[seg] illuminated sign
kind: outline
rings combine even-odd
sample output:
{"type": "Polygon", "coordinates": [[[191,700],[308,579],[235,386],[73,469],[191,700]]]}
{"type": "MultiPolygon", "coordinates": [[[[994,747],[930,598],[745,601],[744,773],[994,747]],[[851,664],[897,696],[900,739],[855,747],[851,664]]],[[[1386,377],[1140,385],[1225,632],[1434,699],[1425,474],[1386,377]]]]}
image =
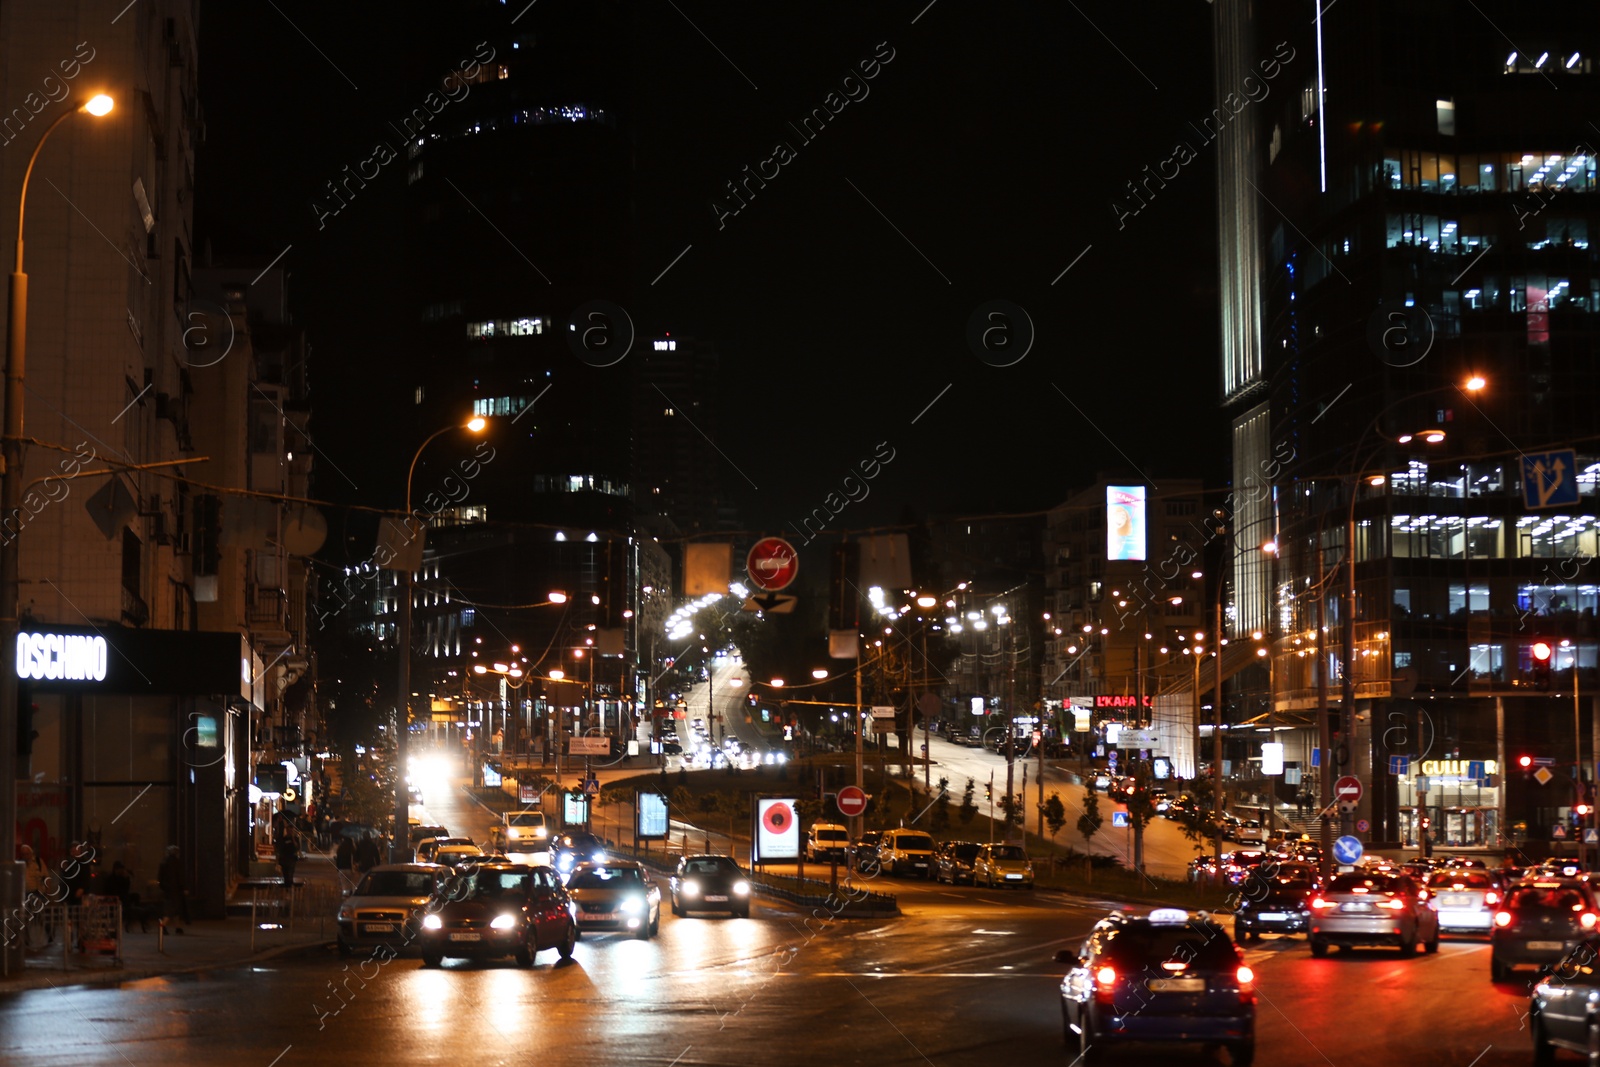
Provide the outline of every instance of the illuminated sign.
{"type": "Polygon", "coordinates": [[[108,647],[105,637],[96,635],[67,635],[51,633],[24,632],[17,635],[15,670],[17,677],[27,679],[105,681],[108,661],[108,647]]]}
{"type": "Polygon", "coordinates": [[[1266,742],[1261,745],[1261,771],[1263,775],[1272,776],[1283,774],[1283,744],[1276,742],[1266,742]]]}
{"type": "Polygon", "coordinates": [[[668,810],[668,797],[658,793],[640,791],[637,795],[636,811],[638,819],[637,834],[640,839],[666,839],[669,829],[668,810]]]}
{"type": "MultiPolygon", "coordinates": [[[[1138,697],[1125,695],[1118,696],[1114,695],[1096,696],[1094,700],[1094,707],[1102,709],[1129,708],[1137,707],[1139,703],[1138,697]]],[[[1144,707],[1153,707],[1153,698],[1149,696],[1144,696],[1144,707]]]]}
{"type": "Polygon", "coordinates": [[[793,860],[798,858],[800,841],[799,822],[795,811],[796,801],[791,798],[777,799],[758,799],[753,813],[756,824],[754,838],[755,848],[751,863],[778,860],[793,860]]]}
{"type": "Polygon", "coordinates": [[[1145,486],[1107,486],[1107,561],[1142,561],[1146,559],[1145,486]]]}
{"type": "Polygon", "coordinates": [[[1421,762],[1421,774],[1428,777],[1458,777],[1471,778],[1468,764],[1481,762],[1485,775],[1499,773],[1498,763],[1494,760],[1472,761],[1452,759],[1448,760],[1425,760],[1421,762]]]}
{"type": "Polygon", "coordinates": [[[501,336],[533,336],[543,334],[544,324],[542,318],[522,318],[511,320],[496,320],[467,323],[467,336],[474,338],[489,338],[501,336]]]}

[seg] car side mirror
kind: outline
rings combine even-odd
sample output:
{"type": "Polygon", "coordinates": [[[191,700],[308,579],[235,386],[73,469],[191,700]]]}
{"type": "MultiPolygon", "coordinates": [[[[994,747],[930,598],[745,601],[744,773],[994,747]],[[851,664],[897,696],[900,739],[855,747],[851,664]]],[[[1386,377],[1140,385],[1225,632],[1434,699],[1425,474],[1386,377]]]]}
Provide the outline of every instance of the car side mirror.
{"type": "Polygon", "coordinates": [[[1055,962],[1067,965],[1073,967],[1080,966],[1083,962],[1076,954],[1069,950],[1063,949],[1054,954],[1054,958],[1055,962]]]}

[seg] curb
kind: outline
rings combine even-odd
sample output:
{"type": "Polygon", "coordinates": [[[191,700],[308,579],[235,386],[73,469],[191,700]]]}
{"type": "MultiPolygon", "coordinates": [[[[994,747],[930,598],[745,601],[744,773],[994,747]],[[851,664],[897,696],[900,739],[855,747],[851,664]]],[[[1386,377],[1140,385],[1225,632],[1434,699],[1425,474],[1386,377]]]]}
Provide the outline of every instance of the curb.
{"type": "Polygon", "coordinates": [[[54,973],[40,972],[10,980],[0,980],[0,995],[41,990],[124,984],[154,978],[197,973],[206,971],[239,967],[267,961],[289,954],[331,949],[335,941],[329,940],[275,946],[244,957],[217,960],[197,965],[162,967],[117,968],[104,970],[62,971],[59,978],[54,973]]]}

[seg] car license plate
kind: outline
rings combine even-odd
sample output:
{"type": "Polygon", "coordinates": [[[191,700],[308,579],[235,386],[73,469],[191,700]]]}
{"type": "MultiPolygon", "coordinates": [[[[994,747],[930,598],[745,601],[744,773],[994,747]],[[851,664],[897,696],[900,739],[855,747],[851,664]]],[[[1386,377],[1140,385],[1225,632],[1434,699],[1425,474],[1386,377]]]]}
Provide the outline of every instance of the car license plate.
{"type": "Polygon", "coordinates": [[[1287,913],[1275,912],[1264,912],[1259,914],[1258,918],[1263,921],[1285,921],[1288,917],[1287,913]]]}
{"type": "Polygon", "coordinates": [[[369,934],[384,933],[392,933],[396,929],[395,924],[389,923],[366,923],[363,927],[364,932],[369,934]]]}
{"type": "Polygon", "coordinates": [[[475,942],[481,940],[481,934],[476,932],[452,932],[449,936],[450,941],[465,942],[475,942]]]}
{"type": "Polygon", "coordinates": [[[1564,947],[1564,943],[1560,941],[1530,941],[1526,944],[1528,949],[1534,951],[1561,951],[1564,947]]]}
{"type": "Polygon", "coordinates": [[[708,902],[713,902],[718,903],[723,902],[727,902],[729,898],[725,895],[707,895],[704,899],[708,902]]]}
{"type": "Polygon", "coordinates": [[[1147,981],[1147,988],[1153,992],[1196,993],[1204,992],[1206,987],[1205,979],[1197,977],[1187,978],[1151,979],[1147,981]]]}
{"type": "Polygon", "coordinates": [[[616,921],[619,917],[618,913],[608,912],[587,912],[582,915],[583,919],[589,921],[616,921]]]}
{"type": "Polygon", "coordinates": [[[1370,912],[1374,910],[1372,904],[1360,903],[1348,903],[1341,905],[1341,911],[1359,913],[1370,912]]]}

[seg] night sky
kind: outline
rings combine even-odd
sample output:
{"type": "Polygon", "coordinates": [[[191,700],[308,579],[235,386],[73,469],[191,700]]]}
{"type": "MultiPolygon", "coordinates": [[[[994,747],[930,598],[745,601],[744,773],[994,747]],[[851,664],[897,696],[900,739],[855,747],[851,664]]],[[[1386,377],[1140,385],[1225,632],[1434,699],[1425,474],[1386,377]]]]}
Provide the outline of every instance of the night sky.
{"type": "MultiPolygon", "coordinates": [[[[715,342],[723,361],[720,448],[746,525],[774,531],[813,508],[884,441],[895,452],[864,499],[837,520],[839,530],[899,520],[905,510],[946,515],[1045,509],[1105,470],[1225,479],[1227,422],[1218,405],[1214,153],[1207,146],[1138,212],[1119,219],[1112,205],[1192,131],[1212,99],[1208,4],[1004,3],[805,4],[775,8],[651,0],[637,8],[632,39],[615,42],[634,81],[636,322],[715,342]],[[1024,309],[1037,334],[1025,357],[1008,367],[982,362],[967,343],[969,316],[995,299],[1024,309]],[[778,171],[740,210],[723,188],[747,167],[778,171]],[[791,127],[833,93],[838,114],[808,142],[791,127]],[[779,141],[793,152],[769,165],[779,141]]],[[[282,3],[205,4],[201,26],[201,94],[207,129],[197,172],[196,260],[264,262],[286,249],[293,309],[313,342],[313,430],[324,457],[315,492],[341,502],[394,507],[409,446],[389,445],[395,414],[379,401],[386,351],[414,325],[388,298],[405,274],[404,167],[391,167],[321,232],[311,207],[324,182],[364,157],[393,117],[473,42],[445,4],[282,3]]],[[[502,16],[554,49],[580,0],[512,0],[502,16]]],[[[486,235],[483,254],[526,270],[514,252],[486,235]]]]}

